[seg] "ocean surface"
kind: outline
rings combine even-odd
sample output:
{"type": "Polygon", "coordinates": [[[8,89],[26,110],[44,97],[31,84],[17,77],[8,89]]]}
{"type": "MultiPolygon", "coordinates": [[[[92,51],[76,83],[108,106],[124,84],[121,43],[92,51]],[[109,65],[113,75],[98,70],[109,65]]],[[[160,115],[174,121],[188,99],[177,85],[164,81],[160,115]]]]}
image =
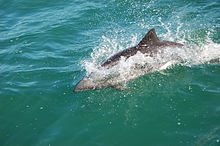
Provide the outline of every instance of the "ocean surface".
{"type": "MultiPolygon", "coordinates": [[[[39,0],[35,1],[27,0],[0,0],[0,146],[7,146],[220,146],[220,64],[206,62],[220,57],[220,0],[214,0],[92,0],[39,0]],[[112,88],[74,93],[73,90],[77,83],[87,74],[98,69],[101,63],[113,54],[124,49],[137,44],[152,27],[156,30],[157,34],[160,39],[178,42],[184,44],[188,48],[170,50],[171,54],[176,53],[185,62],[173,66],[165,70],[165,73],[155,72],[147,74],[126,84],[130,89],[119,91],[112,88]]],[[[128,64],[124,61],[125,71],[128,64]]],[[[167,59],[170,60],[168,52],[167,59]]]]}

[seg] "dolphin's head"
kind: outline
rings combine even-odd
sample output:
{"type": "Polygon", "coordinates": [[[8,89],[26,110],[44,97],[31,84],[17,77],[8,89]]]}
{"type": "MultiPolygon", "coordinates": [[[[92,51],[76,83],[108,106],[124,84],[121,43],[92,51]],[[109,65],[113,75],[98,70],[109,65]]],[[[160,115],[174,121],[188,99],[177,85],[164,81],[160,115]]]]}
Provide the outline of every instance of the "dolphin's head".
{"type": "Polygon", "coordinates": [[[74,92],[84,91],[89,90],[94,90],[96,87],[96,85],[91,78],[87,77],[85,77],[80,81],[78,82],[74,90],[74,92]]]}

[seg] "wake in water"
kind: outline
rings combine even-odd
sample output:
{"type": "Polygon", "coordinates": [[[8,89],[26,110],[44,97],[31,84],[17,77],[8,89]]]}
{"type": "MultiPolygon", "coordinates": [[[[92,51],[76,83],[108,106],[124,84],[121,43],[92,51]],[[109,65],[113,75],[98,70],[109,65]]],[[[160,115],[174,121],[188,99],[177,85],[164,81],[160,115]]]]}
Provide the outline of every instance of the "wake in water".
{"type": "Polygon", "coordinates": [[[129,39],[122,38],[121,40],[103,36],[102,39],[101,44],[95,48],[91,55],[91,59],[86,60],[82,62],[83,65],[86,71],[86,77],[92,79],[94,83],[105,84],[105,87],[112,87],[116,85],[120,85],[125,83],[138,77],[151,72],[160,71],[165,69],[174,65],[182,65],[189,66],[206,63],[213,62],[219,62],[220,54],[220,44],[214,43],[210,38],[210,33],[207,33],[206,39],[194,41],[196,39],[191,39],[190,35],[187,34],[188,32],[181,33],[181,27],[184,26],[180,23],[176,29],[175,33],[177,34],[173,35],[172,30],[159,19],[161,25],[167,32],[158,36],[165,39],[162,40],[167,40],[179,42],[185,45],[181,48],[177,47],[168,47],[161,51],[159,51],[153,55],[147,56],[139,52],[132,56],[128,58],[122,56],[117,64],[110,68],[104,68],[100,66],[103,62],[114,54],[129,47],[137,45],[139,41],[137,34],[133,34],[129,39]],[[197,43],[190,42],[192,40],[197,43]],[[125,42],[124,44],[121,42],[125,42]]]}
{"type": "MultiPolygon", "coordinates": [[[[206,63],[213,60],[218,60],[220,56],[220,45],[215,43],[210,40],[204,44],[196,45],[188,45],[182,48],[167,48],[163,51],[159,52],[155,55],[151,57],[152,56],[146,56],[140,52],[135,55],[130,57],[127,59],[122,57],[118,64],[113,67],[109,69],[105,69],[100,67],[101,62],[102,58],[109,58],[110,54],[114,54],[117,50],[114,48],[119,48],[120,51],[123,48],[116,40],[107,38],[108,37],[103,37],[102,43],[99,49],[95,50],[91,55],[92,59],[83,61],[83,64],[88,76],[92,76],[96,78],[112,78],[117,76],[116,82],[126,82],[132,79],[136,76],[140,76],[151,70],[151,72],[166,69],[166,63],[185,65],[189,66],[206,63]],[[136,71],[139,66],[138,72],[136,71]],[[165,67],[162,66],[165,65],[165,67]]],[[[134,35],[132,39],[137,43],[137,35],[134,35]]]]}

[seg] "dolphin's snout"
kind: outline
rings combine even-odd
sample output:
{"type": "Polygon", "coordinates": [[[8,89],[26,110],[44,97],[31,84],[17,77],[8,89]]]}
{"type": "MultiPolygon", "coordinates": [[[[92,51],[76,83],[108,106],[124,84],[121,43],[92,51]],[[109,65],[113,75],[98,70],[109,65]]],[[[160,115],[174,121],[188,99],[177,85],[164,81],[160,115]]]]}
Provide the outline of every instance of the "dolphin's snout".
{"type": "Polygon", "coordinates": [[[90,90],[94,88],[93,84],[94,86],[94,84],[91,80],[85,77],[86,78],[84,78],[80,81],[79,81],[74,90],[74,92],[85,91],[86,90],[90,90]]]}

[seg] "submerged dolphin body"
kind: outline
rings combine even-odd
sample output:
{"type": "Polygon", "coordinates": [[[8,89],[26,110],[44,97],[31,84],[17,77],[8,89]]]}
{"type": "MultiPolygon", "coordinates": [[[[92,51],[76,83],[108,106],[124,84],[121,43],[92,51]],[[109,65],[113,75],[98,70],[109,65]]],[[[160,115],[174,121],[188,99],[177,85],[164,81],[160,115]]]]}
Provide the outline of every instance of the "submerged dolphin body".
{"type": "MultiPolygon", "coordinates": [[[[146,69],[143,71],[144,66],[135,67],[133,71],[128,73],[128,75],[122,78],[117,73],[113,74],[104,75],[100,76],[94,73],[92,73],[82,79],[76,86],[74,90],[74,92],[76,92],[88,90],[92,90],[111,87],[121,90],[123,90],[127,88],[123,86],[122,85],[122,84],[148,73],[151,72],[161,70],[173,64],[169,62],[168,63],[164,63],[161,67],[156,69],[157,70],[150,68],[146,69]]],[[[124,50],[114,55],[105,61],[101,66],[102,69],[108,70],[112,68],[118,64],[121,58],[128,59],[133,56],[140,52],[145,56],[149,56],[151,57],[158,53],[158,52],[162,51],[166,48],[182,48],[183,46],[182,44],[174,42],[169,41],[159,40],[156,34],[154,29],[151,29],[140,42],[138,45],[124,50]]]]}

